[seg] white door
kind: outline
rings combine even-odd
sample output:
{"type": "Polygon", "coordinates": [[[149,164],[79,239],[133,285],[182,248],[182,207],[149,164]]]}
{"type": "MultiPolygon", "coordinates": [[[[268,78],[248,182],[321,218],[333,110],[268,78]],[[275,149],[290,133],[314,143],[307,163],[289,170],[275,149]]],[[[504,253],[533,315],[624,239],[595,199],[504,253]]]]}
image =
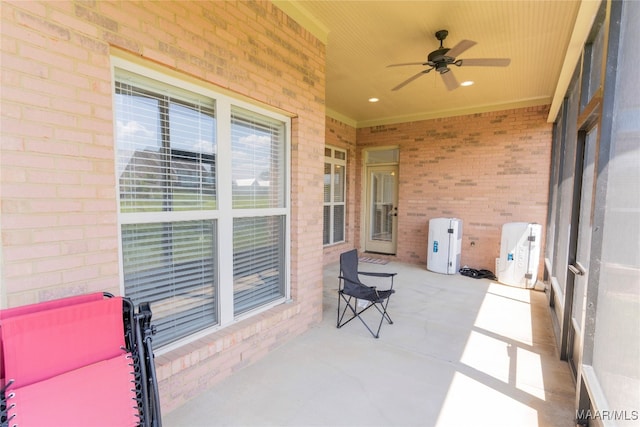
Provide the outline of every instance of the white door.
{"type": "Polygon", "coordinates": [[[397,205],[398,165],[381,165],[379,166],[367,166],[366,206],[365,251],[387,254],[396,254],[397,227],[397,217],[398,209],[397,205]]]}

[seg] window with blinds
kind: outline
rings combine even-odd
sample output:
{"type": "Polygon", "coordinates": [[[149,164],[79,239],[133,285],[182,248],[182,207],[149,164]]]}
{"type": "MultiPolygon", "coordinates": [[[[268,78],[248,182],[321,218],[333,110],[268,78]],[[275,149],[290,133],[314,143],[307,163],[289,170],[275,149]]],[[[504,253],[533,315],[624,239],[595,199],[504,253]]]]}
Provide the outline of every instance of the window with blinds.
{"type": "Polygon", "coordinates": [[[325,147],[324,180],[323,232],[323,244],[328,245],[345,241],[345,222],[346,178],[346,151],[330,147],[325,147]]]}
{"type": "Polygon", "coordinates": [[[121,212],[147,212],[216,209],[216,172],[215,151],[216,120],[213,100],[203,99],[195,94],[184,100],[174,95],[166,95],[144,88],[151,85],[145,78],[123,73],[122,80],[117,81],[115,90],[119,187],[121,212]]]}
{"type": "Polygon", "coordinates": [[[160,346],[180,337],[188,335],[217,323],[216,284],[217,280],[215,243],[216,239],[215,221],[183,221],[170,223],[126,224],[122,226],[123,270],[127,296],[136,302],[150,301],[153,313],[153,320],[158,332],[153,342],[160,346]]]}
{"type": "Polygon", "coordinates": [[[204,211],[216,209],[216,126],[215,105],[213,100],[186,91],[174,90],[164,84],[118,69],[115,87],[115,99],[117,163],[120,203],[123,268],[125,294],[137,303],[150,301],[158,333],[154,340],[160,346],[218,323],[216,220],[205,218],[204,211]],[[194,211],[196,220],[182,221],[179,213],[194,211]]]}
{"type": "Polygon", "coordinates": [[[284,217],[277,211],[285,207],[285,164],[284,123],[240,108],[231,108],[231,123],[232,174],[233,180],[232,197],[234,210],[233,233],[234,314],[239,315],[274,300],[284,297],[285,293],[284,285],[284,238],[285,234],[284,217]]]}
{"type": "Polygon", "coordinates": [[[136,303],[150,302],[157,331],[153,344],[163,345],[172,343],[213,326],[224,326],[233,322],[236,316],[246,316],[284,301],[288,295],[288,138],[289,120],[227,97],[142,68],[116,59],[114,93],[116,132],[116,161],[120,214],[122,266],[124,293],[136,303]]]}

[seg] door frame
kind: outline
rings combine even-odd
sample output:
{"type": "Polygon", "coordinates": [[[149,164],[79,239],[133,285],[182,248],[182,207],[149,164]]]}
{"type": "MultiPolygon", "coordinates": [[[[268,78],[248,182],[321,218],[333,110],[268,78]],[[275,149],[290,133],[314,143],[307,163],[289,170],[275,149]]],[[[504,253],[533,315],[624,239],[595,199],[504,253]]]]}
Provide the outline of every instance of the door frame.
{"type": "Polygon", "coordinates": [[[593,213],[595,198],[595,186],[597,175],[597,164],[600,135],[600,129],[596,120],[591,120],[578,129],[575,165],[575,175],[573,187],[573,197],[571,209],[571,227],[569,239],[569,251],[567,259],[567,265],[565,311],[565,332],[564,347],[561,351],[565,356],[575,381],[578,375],[582,359],[581,350],[583,346],[585,321],[583,313],[574,313],[574,303],[576,298],[585,298],[587,290],[586,280],[588,273],[579,262],[584,261],[579,259],[580,246],[588,243],[590,248],[592,234],[590,230],[587,235],[582,235],[585,227],[591,227],[593,222],[593,213]],[[591,188],[586,190],[591,192],[590,203],[583,199],[585,172],[589,166],[587,162],[589,153],[589,136],[592,132],[596,132],[594,141],[592,141],[594,154],[591,176],[591,188]],[[576,295],[576,280],[585,280],[582,295],[576,295]],[[576,315],[582,317],[579,326],[574,322],[576,315]],[[581,218],[586,219],[582,212],[587,213],[586,218],[589,224],[584,224],[581,218]],[[588,242],[582,239],[586,237],[588,242]],[[582,278],[583,274],[586,278],[582,278]]]}
{"type": "Polygon", "coordinates": [[[362,183],[361,190],[362,194],[361,201],[361,221],[360,246],[364,252],[378,253],[388,255],[395,255],[397,252],[398,209],[399,199],[399,146],[385,146],[362,150],[362,183]],[[369,178],[370,172],[374,169],[378,169],[382,170],[387,169],[395,171],[394,203],[392,227],[392,241],[387,245],[372,245],[369,238],[370,232],[370,218],[371,192],[369,178]],[[388,151],[397,150],[397,161],[381,162],[367,163],[369,153],[379,151],[388,151]]]}

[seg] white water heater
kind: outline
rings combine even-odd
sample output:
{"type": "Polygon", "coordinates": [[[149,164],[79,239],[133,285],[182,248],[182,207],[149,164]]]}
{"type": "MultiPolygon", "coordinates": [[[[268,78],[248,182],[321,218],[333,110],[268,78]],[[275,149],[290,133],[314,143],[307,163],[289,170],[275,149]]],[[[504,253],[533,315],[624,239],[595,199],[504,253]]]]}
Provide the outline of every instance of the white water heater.
{"type": "Polygon", "coordinates": [[[497,268],[497,278],[500,283],[527,288],[532,288],[536,283],[540,256],[541,234],[541,224],[522,222],[504,223],[502,230],[500,255],[497,268]]]}
{"type": "Polygon", "coordinates": [[[434,272],[445,274],[456,274],[460,268],[460,264],[462,241],[462,220],[455,218],[431,218],[429,222],[427,269],[434,272]]]}

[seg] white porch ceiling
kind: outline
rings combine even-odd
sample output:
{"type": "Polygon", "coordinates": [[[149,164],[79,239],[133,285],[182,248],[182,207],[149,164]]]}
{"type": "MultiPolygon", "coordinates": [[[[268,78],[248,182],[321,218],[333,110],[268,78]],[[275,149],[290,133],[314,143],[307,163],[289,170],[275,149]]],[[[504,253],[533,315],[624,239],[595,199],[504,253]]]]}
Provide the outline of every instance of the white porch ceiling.
{"type": "Polygon", "coordinates": [[[327,114],[354,126],[361,127],[553,103],[556,92],[563,95],[598,7],[600,0],[406,1],[306,1],[274,1],[277,5],[326,43],[326,100],[327,114]],[[450,67],[459,82],[473,80],[474,85],[447,91],[440,75],[433,70],[397,91],[390,90],[425,67],[419,66],[386,68],[388,64],[425,61],[428,54],[440,46],[434,34],[443,28],[450,31],[443,47],[452,47],[464,38],[478,43],[457,58],[511,58],[509,67],[450,67]],[[367,102],[371,97],[380,98],[378,103],[367,102]]]}

